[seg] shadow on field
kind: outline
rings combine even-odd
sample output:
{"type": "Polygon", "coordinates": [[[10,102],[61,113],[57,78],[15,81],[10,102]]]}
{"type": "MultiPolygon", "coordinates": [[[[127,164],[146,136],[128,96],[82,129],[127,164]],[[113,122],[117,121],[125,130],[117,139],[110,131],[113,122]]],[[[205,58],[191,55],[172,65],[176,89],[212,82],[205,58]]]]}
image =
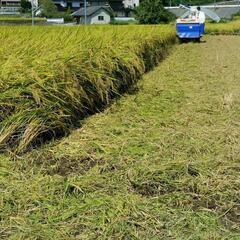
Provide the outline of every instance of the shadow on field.
{"type": "Polygon", "coordinates": [[[179,39],[179,43],[182,44],[194,43],[197,44],[204,44],[208,42],[205,40],[203,40],[199,39],[201,40],[197,39],[179,39]]]}

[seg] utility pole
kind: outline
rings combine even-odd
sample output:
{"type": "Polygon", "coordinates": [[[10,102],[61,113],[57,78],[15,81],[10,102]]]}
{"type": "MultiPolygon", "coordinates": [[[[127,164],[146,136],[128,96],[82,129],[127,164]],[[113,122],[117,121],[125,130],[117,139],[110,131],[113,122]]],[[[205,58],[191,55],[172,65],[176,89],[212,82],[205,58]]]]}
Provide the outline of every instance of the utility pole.
{"type": "Polygon", "coordinates": [[[87,22],[87,0],[84,0],[84,23],[86,26],[87,22]]]}
{"type": "Polygon", "coordinates": [[[31,6],[32,20],[32,26],[34,26],[34,21],[35,13],[39,10],[41,6],[38,6],[38,1],[35,0],[31,0],[31,6]],[[35,3],[33,2],[35,1],[35,3]]]}
{"type": "Polygon", "coordinates": [[[34,26],[34,0],[31,0],[31,4],[32,16],[32,26],[34,26]]]}

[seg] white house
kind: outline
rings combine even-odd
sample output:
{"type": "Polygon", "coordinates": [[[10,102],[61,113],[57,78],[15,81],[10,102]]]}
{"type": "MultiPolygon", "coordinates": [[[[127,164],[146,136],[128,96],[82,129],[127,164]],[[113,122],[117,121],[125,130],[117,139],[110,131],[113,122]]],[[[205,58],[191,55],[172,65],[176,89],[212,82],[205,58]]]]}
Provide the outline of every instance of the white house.
{"type": "MultiPolygon", "coordinates": [[[[111,19],[112,15],[113,17],[113,12],[111,8],[108,6],[90,6],[86,8],[86,24],[106,24],[110,23],[111,19]]],[[[77,19],[77,23],[80,24],[85,24],[85,15],[84,8],[80,8],[79,10],[73,13],[72,14],[73,17],[77,19]]]]}

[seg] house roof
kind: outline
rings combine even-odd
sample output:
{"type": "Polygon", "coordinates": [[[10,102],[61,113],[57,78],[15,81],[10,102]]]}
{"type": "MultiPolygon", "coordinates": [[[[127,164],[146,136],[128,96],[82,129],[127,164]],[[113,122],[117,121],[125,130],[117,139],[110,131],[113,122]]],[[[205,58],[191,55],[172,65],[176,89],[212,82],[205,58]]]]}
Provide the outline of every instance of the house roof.
{"type": "MultiPolygon", "coordinates": [[[[112,9],[108,6],[89,6],[91,7],[87,7],[86,10],[86,15],[89,16],[90,16],[96,12],[101,9],[103,9],[109,13],[111,16],[112,14],[112,9]]],[[[71,14],[74,17],[78,17],[85,16],[84,9],[85,8],[80,8],[80,9],[76,11],[71,14]]]]}

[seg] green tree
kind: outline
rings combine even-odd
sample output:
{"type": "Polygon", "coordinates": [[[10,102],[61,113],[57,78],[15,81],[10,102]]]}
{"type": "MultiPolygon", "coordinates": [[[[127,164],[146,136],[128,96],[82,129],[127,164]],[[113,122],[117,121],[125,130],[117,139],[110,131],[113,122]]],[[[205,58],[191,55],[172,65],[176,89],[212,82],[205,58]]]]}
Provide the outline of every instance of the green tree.
{"type": "Polygon", "coordinates": [[[140,24],[150,24],[167,23],[174,19],[174,15],[172,14],[168,11],[164,9],[162,0],[143,0],[140,4],[136,9],[135,12],[135,16],[137,20],[138,20],[140,24]]]}
{"type": "Polygon", "coordinates": [[[53,2],[52,0],[41,0],[40,3],[42,16],[47,17],[53,17],[55,16],[57,12],[57,8],[53,2]]]}
{"type": "Polygon", "coordinates": [[[73,17],[71,16],[71,12],[72,13],[70,8],[68,8],[66,12],[65,11],[63,18],[64,16],[64,20],[65,22],[69,22],[73,21],[73,17]]]}
{"type": "Polygon", "coordinates": [[[31,8],[31,2],[30,2],[26,0],[21,0],[20,5],[21,3],[21,10],[23,13],[28,12],[31,8]]]}

